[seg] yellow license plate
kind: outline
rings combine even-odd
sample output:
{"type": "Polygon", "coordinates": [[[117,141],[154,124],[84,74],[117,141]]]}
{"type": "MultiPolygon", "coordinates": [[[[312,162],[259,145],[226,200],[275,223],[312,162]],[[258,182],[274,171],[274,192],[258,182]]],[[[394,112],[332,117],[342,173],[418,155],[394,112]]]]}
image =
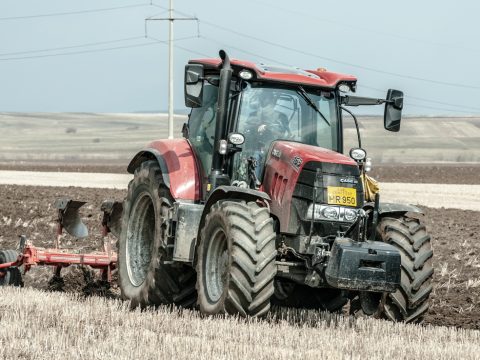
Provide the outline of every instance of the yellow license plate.
{"type": "Polygon", "coordinates": [[[342,205],[351,206],[357,206],[356,195],[356,189],[352,188],[338,187],[327,186],[328,200],[328,204],[342,205]]]}

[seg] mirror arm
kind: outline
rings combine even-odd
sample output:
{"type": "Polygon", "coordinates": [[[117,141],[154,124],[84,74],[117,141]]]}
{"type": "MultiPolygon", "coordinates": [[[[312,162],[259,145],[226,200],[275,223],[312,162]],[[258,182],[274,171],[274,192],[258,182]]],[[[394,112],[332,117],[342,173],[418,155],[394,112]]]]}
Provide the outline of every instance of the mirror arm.
{"type": "Polygon", "coordinates": [[[348,106],[372,105],[379,105],[383,104],[387,102],[387,100],[383,99],[374,98],[362,97],[345,95],[341,97],[341,104],[348,106]]]}
{"type": "Polygon", "coordinates": [[[360,133],[359,128],[358,122],[356,116],[349,110],[342,106],[340,106],[341,109],[351,115],[354,120],[354,121],[356,128],[358,140],[359,148],[362,148],[361,141],[360,133]]]}

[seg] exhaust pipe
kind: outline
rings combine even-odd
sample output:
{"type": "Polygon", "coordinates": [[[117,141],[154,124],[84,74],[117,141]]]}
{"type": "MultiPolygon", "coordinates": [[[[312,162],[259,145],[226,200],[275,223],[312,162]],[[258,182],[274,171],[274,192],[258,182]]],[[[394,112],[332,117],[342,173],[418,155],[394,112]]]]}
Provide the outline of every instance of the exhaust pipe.
{"type": "Polygon", "coordinates": [[[212,156],[212,163],[211,172],[209,177],[210,191],[212,191],[217,187],[221,185],[230,185],[230,179],[222,172],[223,156],[219,152],[219,147],[220,141],[225,134],[225,127],[227,122],[228,110],[228,103],[230,91],[230,85],[233,71],[230,64],[230,60],[227,54],[224,50],[220,50],[219,55],[222,61],[222,68],[220,74],[218,100],[216,115],[216,126],[214,144],[214,148],[212,156]]]}

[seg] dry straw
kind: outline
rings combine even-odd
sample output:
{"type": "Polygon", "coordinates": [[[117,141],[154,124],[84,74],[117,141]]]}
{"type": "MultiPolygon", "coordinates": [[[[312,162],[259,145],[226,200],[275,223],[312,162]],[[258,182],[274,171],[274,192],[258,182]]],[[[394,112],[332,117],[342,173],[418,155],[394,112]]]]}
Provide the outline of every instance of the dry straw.
{"type": "Polygon", "coordinates": [[[142,311],[129,311],[128,304],[120,301],[93,297],[84,299],[72,294],[48,293],[30,289],[0,288],[0,359],[113,359],[117,360],[144,359],[368,359],[452,359],[478,359],[480,352],[480,332],[453,328],[405,325],[375,320],[354,320],[334,315],[323,314],[319,312],[278,309],[263,320],[228,317],[203,317],[196,311],[162,309],[142,311]]]}

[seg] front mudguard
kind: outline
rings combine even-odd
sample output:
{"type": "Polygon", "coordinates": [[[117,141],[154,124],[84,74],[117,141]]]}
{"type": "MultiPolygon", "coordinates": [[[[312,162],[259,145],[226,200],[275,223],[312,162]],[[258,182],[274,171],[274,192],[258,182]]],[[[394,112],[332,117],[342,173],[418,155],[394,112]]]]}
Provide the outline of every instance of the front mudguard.
{"type": "Polygon", "coordinates": [[[128,166],[128,171],[133,174],[143,161],[155,160],[159,165],[162,179],[162,183],[170,190],[170,193],[175,200],[198,201],[202,199],[201,183],[195,155],[189,142],[185,139],[167,139],[150,142],[145,149],[136,154],[128,166]]]}
{"type": "Polygon", "coordinates": [[[422,215],[424,214],[423,210],[422,210],[415,206],[406,204],[390,203],[380,203],[379,206],[379,215],[383,216],[383,215],[396,213],[394,214],[403,213],[416,213],[422,215]]]}
{"type": "Polygon", "coordinates": [[[266,207],[269,207],[268,202],[272,199],[270,199],[269,195],[264,192],[247,188],[242,188],[234,186],[219,186],[211,193],[206,202],[203,211],[198,229],[196,241],[194,254],[195,254],[194,260],[194,264],[196,264],[197,258],[197,250],[199,242],[200,236],[201,231],[205,223],[205,219],[210,210],[211,206],[219,201],[226,200],[242,200],[247,202],[251,202],[260,201],[265,204],[266,207]]]}

